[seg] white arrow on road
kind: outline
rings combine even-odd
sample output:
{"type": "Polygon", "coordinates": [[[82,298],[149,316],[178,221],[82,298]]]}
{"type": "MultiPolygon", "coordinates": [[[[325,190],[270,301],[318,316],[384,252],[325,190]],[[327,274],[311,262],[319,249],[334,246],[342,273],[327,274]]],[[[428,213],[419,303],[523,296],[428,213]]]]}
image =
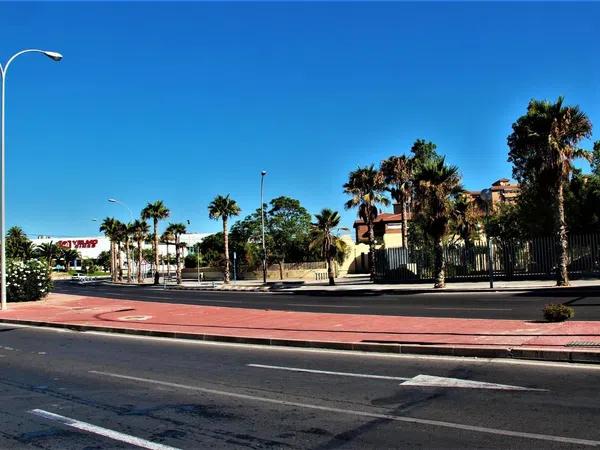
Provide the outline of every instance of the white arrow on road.
{"type": "Polygon", "coordinates": [[[400,384],[400,386],[442,387],[453,388],[489,389],[496,390],[528,391],[548,391],[544,389],[529,388],[518,386],[484,382],[454,378],[441,377],[426,375],[418,375],[400,384]]]}
{"type": "Polygon", "coordinates": [[[399,386],[432,387],[461,388],[484,389],[522,391],[548,391],[545,389],[540,389],[517,386],[460,379],[425,375],[421,374],[411,378],[368,374],[328,371],[302,368],[255,364],[247,364],[248,367],[296,372],[350,377],[380,379],[387,380],[404,380],[399,386]]]}

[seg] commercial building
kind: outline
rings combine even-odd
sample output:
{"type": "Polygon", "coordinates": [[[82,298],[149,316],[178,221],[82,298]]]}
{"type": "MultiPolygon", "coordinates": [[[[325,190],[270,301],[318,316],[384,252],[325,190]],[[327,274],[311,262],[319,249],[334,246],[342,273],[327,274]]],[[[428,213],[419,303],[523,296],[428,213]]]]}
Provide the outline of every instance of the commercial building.
{"type": "MultiPolygon", "coordinates": [[[[53,243],[62,248],[66,248],[76,250],[81,257],[74,261],[72,268],[81,269],[81,263],[83,259],[97,259],[102,251],[110,251],[110,240],[102,235],[99,236],[57,237],[47,236],[40,236],[32,240],[34,247],[44,243],[53,243]]],[[[185,246],[183,252],[184,257],[188,254],[189,248],[202,241],[207,236],[211,233],[188,233],[181,236],[181,241],[185,246]]],[[[160,255],[174,254],[175,252],[173,243],[168,246],[160,242],[158,251],[160,255]]],[[[142,248],[147,249],[152,248],[152,244],[144,243],[142,248]]],[[[132,242],[131,247],[137,247],[136,243],[132,242]]]]}

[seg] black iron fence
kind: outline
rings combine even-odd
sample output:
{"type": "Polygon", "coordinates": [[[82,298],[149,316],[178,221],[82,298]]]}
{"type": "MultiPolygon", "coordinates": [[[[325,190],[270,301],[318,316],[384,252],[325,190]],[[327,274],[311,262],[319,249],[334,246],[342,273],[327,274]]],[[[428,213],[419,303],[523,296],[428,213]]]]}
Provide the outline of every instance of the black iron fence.
{"type": "MultiPolygon", "coordinates": [[[[555,237],[541,237],[529,241],[508,243],[492,240],[491,249],[491,267],[495,279],[512,280],[534,278],[555,278],[558,261],[558,249],[555,237]]],[[[375,282],[401,282],[432,281],[434,276],[434,258],[433,251],[428,249],[389,248],[378,250],[376,254],[376,271],[375,282]]],[[[445,273],[448,281],[486,280],[489,276],[490,260],[487,243],[479,242],[470,246],[452,245],[444,247],[445,273]]],[[[569,253],[568,266],[569,274],[574,278],[600,276],[600,234],[569,235],[569,253]]]]}

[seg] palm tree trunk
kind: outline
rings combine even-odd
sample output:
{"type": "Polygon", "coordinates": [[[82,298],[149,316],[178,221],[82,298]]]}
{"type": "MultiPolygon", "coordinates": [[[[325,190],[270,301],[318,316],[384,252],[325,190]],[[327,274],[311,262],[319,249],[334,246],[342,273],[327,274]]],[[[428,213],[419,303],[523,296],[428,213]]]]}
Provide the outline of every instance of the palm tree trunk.
{"type": "Polygon", "coordinates": [[[154,234],[153,238],[154,256],[154,266],[155,270],[154,277],[154,284],[158,286],[160,275],[158,269],[159,265],[158,242],[158,236],[157,232],[158,224],[158,219],[154,217],[153,224],[154,234]]]}
{"type": "Polygon", "coordinates": [[[401,214],[402,226],[402,247],[406,248],[408,243],[408,232],[407,227],[408,223],[407,216],[407,206],[405,201],[403,201],[402,204],[401,214]]]}
{"type": "Polygon", "coordinates": [[[138,283],[143,283],[142,266],[142,241],[138,239],[137,245],[138,243],[138,283]]]}
{"type": "Polygon", "coordinates": [[[367,224],[368,228],[369,254],[368,261],[370,277],[372,281],[375,279],[375,239],[373,223],[369,221],[367,224]]]}
{"type": "Polygon", "coordinates": [[[443,252],[443,248],[442,237],[438,237],[440,238],[436,238],[434,245],[434,269],[435,273],[434,284],[434,288],[445,288],[445,272],[444,274],[445,265],[443,252]]]}
{"type": "Polygon", "coordinates": [[[557,286],[570,286],[567,267],[568,261],[568,241],[564,207],[564,193],[562,180],[558,182],[557,191],[556,205],[557,221],[557,240],[559,247],[559,262],[557,270],[557,286]]]}
{"type": "Polygon", "coordinates": [[[170,263],[169,246],[169,242],[167,239],[166,244],[166,268],[167,276],[169,279],[171,274],[170,269],[170,263]]]}
{"type": "Polygon", "coordinates": [[[122,282],[121,281],[123,280],[122,273],[122,261],[121,246],[121,242],[118,242],[117,245],[118,265],[118,281],[122,282]]]}
{"type": "Polygon", "coordinates": [[[227,284],[230,282],[230,267],[229,250],[228,233],[227,220],[224,216],[223,221],[223,228],[224,244],[225,260],[224,279],[224,283],[227,284]]]}
{"type": "Polygon", "coordinates": [[[126,251],[127,271],[127,277],[128,283],[132,283],[132,278],[131,274],[132,272],[131,267],[130,248],[129,239],[126,239],[126,251]]]}
{"type": "Polygon", "coordinates": [[[182,282],[181,260],[181,250],[180,239],[179,234],[176,238],[176,272],[177,284],[181,284],[182,282]]]}
{"type": "Polygon", "coordinates": [[[117,276],[116,257],[116,244],[115,242],[111,240],[111,278],[113,282],[117,282],[117,276]]]}
{"type": "Polygon", "coordinates": [[[335,273],[331,256],[328,255],[326,259],[327,261],[329,284],[331,286],[335,285],[335,273]]]}
{"type": "Polygon", "coordinates": [[[283,272],[284,260],[282,259],[277,263],[279,264],[280,274],[280,280],[282,280],[284,279],[283,272]]]}

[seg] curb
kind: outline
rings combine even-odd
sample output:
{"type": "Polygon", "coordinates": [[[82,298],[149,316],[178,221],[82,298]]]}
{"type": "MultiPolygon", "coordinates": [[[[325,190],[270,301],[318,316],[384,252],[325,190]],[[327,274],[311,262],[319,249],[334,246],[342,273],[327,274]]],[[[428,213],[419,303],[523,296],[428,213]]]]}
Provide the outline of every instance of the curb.
{"type": "Polygon", "coordinates": [[[232,291],[255,292],[271,292],[269,287],[264,287],[242,286],[225,288],[219,287],[208,287],[180,286],[166,286],[166,289],[177,290],[207,291],[228,292],[232,291]]]}
{"type": "Polygon", "coordinates": [[[300,340],[229,336],[166,331],[132,329],[25,320],[0,318],[0,323],[67,329],[84,332],[89,331],[179,339],[272,346],[279,346],[303,348],[369,352],[392,354],[448,356],[486,358],[504,358],[526,360],[580,363],[593,363],[600,364],[600,348],[596,351],[530,348],[472,346],[468,347],[417,344],[390,344],[361,342],[354,343],[300,340]]]}

